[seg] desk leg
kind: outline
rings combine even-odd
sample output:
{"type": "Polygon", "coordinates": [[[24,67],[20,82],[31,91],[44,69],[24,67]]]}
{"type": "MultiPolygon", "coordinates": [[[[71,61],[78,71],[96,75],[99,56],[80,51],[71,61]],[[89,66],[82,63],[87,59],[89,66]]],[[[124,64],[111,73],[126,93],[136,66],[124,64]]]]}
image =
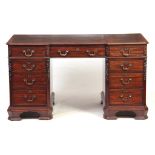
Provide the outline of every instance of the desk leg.
{"type": "Polygon", "coordinates": [[[104,92],[102,90],[101,95],[101,103],[103,106],[104,100],[104,92]]]}
{"type": "Polygon", "coordinates": [[[55,93],[53,91],[51,94],[51,102],[52,100],[51,104],[54,105],[55,105],[55,93]]]}

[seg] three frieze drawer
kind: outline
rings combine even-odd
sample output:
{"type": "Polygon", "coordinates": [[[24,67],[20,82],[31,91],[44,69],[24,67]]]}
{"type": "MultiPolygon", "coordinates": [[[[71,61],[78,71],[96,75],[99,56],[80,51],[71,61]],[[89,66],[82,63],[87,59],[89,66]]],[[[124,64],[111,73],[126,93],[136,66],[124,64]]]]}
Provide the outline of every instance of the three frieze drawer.
{"type": "Polygon", "coordinates": [[[51,46],[50,49],[50,57],[104,57],[105,55],[105,47],[102,45],[98,45],[94,46],[51,46]]]}
{"type": "Polygon", "coordinates": [[[48,50],[47,46],[10,46],[9,49],[9,56],[12,57],[21,57],[25,58],[36,57],[47,57],[48,55],[48,50]]]}

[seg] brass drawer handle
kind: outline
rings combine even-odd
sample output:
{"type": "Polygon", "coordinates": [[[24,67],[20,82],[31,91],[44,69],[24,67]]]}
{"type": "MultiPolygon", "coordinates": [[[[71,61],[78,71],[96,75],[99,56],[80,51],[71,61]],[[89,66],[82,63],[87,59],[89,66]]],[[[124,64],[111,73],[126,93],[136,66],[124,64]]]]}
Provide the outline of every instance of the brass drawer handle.
{"type": "Polygon", "coordinates": [[[27,57],[31,57],[35,51],[28,48],[29,49],[23,50],[24,55],[27,57]]]}
{"type": "Polygon", "coordinates": [[[25,84],[29,86],[33,85],[36,80],[34,79],[31,80],[31,81],[27,79],[24,79],[25,84]]]}
{"type": "Polygon", "coordinates": [[[129,69],[132,65],[133,64],[121,64],[120,67],[121,67],[123,71],[128,71],[129,69]]]}
{"type": "Polygon", "coordinates": [[[58,50],[58,52],[60,55],[61,56],[65,57],[65,55],[66,57],[69,52],[68,50],[64,51],[58,50]]]}
{"type": "Polygon", "coordinates": [[[32,102],[36,99],[36,95],[24,95],[24,100],[25,98],[26,102],[32,102]]]}
{"type": "Polygon", "coordinates": [[[97,51],[92,51],[88,50],[85,52],[87,52],[89,56],[95,56],[97,51]]]}
{"type": "Polygon", "coordinates": [[[129,81],[132,81],[132,78],[129,78],[126,80],[123,79],[125,78],[121,78],[120,80],[123,85],[127,85],[131,82],[129,81]]]}
{"type": "Polygon", "coordinates": [[[127,57],[130,56],[130,52],[131,53],[129,48],[123,48],[121,51],[123,56],[127,57]]]}
{"type": "Polygon", "coordinates": [[[31,71],[37,66],[35,64],[27,63],[28,64],[23,64],[23,68],[25,68],[25,70],[30,71],[31,71]]]}
{"type": "Polygon", "coordinates": [[[121,94],[120,97],[123,102],[126,102],[133,97],[132,96],[130,93],[128,96],[123,96],[125,95],[121,94]]]}

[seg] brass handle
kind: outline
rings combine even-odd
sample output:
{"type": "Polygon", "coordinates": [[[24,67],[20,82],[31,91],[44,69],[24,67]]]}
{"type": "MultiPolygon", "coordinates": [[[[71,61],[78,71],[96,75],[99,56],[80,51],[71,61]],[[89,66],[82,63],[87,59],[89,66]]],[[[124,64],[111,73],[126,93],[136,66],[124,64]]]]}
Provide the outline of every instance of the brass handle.
{"type": "Polygon", "coordinates": [[[68,53],[69,51],[68,50],[64,51],[58,50],[58,52],[60,55],[61,56],[65,57],[68,53]]]}
{"type": "Polygon", "coordinates": [[[88,50],[85,52],[87,52],[89,56],[95,56],[97,51],[92,51],[88,50]]]}
{"type": "Polygon", "coordinates": [[[36,66],[37,65],[33,64],[27,63],[29,64],[23,64],[23,68],[25,68],[25,70],[30,71],[32,71],[36,66]]]}
{"type": "Polygon", "coordinates": [[[130,93],[128,96],[123,96],[125,95],[121,94],[120,97],[121,98],[123,102],[126,102],[133,97],[132,96],[130,93]]]}
{"type": "Polygon", "coordinates": [[[129,81],[132,81],[132,78],[129,78],[126,80],[123,79],[125,78],[121,78],[120,80],[123,85],[127,85],[131,82],[129,81]]]}
{"type": "Polygon", "coordinates": [[[127,57],[130,56],[130,49],[129,48],[125,48],[121,50],[123,56],[127,57]]]}
{"type": "Polygon", "coordinates": [[[24,55],[27,57],[31,57],[35,51],[28,48],[29,49],[23,50],[24,55]]]}
{"type": "Polygon", "coordinates": [[[121,67],[123,71],[128,71],[129,69],[130,66],[131,68],[132,64],[121,64],[120,67],[121,67]]]}
{"type": "Polygon", "coordinates": [[[31,80],[31,81],[27,79],[24,79],[25,84],[29,86],[33,85],[36,80],[34,79],[31,80]]]}
{"type": "Polygon", "coordinates": [[[36,95],[24,95],[24,99],[28,102],[32,102],[36,99],[36,95]]]}

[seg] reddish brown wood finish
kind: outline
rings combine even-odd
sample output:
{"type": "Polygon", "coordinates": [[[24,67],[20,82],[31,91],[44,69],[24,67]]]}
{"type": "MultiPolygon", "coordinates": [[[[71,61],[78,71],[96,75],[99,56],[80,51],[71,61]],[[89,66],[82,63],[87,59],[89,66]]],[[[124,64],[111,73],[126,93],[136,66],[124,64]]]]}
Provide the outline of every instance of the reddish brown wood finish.
{"type": "Polygon", "coordinates": [[[104,45],[98,45],[94,46],[51,46],[50,49],[50,57],[104,57],[105,55],[105,49],[104,45]]]}
{"type": "Polygon", "coordinates": [[[108,56],[113,57],[141,57],[146,56],[146,46],[144,45],[128,45],[124,46],[120,45],[119,46],[113,45],[115,46],[110,46],[109,56],[108,54],[108,56]]]}
{"type": "Polygon", "coordinates": [[[22,90],[24,91],[20,90],[21,91],[17,90],[16,91],[14,90],[13,89],[12,94],[13,106],[46,106],[47,102],[47,97],[46,90],[22,90]]]}
{"type": "Polygon", "coordinates": [[[49,59],[54,57],[71,58],[77,57],[84,58],[82,57],[93,58],[98,57],[106,59],[106,89],[105,94],[102,91],[102,99],[101,103],[103,103],[103,97],[105,95],[104,113],[104,118],[109,119],[117,119],[117,117],[135,117],[135,119],[147,119],[146,92],[146,67],[147,45],[147,40],[140,34],[108,34],[106,35],[15,35],[8,41],[9,49],[10,89],[10,106],[8,110],[10,120],[21,120],[21,116],[28,112],[33,113],[40,119],[52,119],[52,103],[54,103],[54,92],[50,97],[50,88],[49,59]]]}
{"type": "Polygon", "coordinates": [[[10,54],[11,57],[22,57],[26,58],[33,57],[46,57],[47,55],[47,47],[45,46],[36,46],[38,47],[34,46],[11,46],[9,50],[11,51],[10,54]]]}
{"type": "Polygon", "coordinates": [[[17,72],[15,73],[20,72],[18,73],[22,72],[31,73],[33,70],[33,74],[34,73],[39,71],[40,72],[47,72],[47,70],[46,61],[43,59],[28,59],[30,60],[24,59],[12,59],[10,60],[12,71],[13,72],[17,72]]]}
{"type": "MultiPolygon", "coordinates": [[[[32,113],[37,113],[39,119],[51,119],[52,117],[52,106],[50,102],[54,101],[53,100],[52,97],[50,100],[50,89],[49,68],[50,66],[49,59],[45,58],[40,58],[31,56],[26,58],[27,59],[20,58],[19,59],[17,54],[17,57],[10,57],[9,63],[10,67],[10,106],[8,110],[10,120],[21,120],[21,118],[22,114],[26,112],[27,114],[32,113]]],[[[39,50],[41,48],[37,46],[35,48],[36,52],[38,47],[39,50]]],[[[35,116],[31,116],[29,117],[33,117],[35,116]]]]}
{"type": "Polygon", "coordinates": [[[143,103],[142,97],[143,91],[142,89],[128,89],[124,90],[118,89],[110,89],[110,93],[109,91],[110,95],[109,94],[110,98],[110,104],[113,105],[131,105],[129,106],[136,105],[142,105],[143,103]]]}
{"type": "Polygon", "coordinates": [[[110,73],[109,76],[109,88],[117,88],[115,89],[122,88],[143,88],[143,79],[144,75],[141,73],[135,73],[123,74],[125,73],[120,74],[110,73]]]}
{"type": "Polygon", "coordinates": [[[146,96],[146,45],[137,45],[133,44],[135,45],[108,45],[106,49],[106,53],[108,53],[108,57],[106,60],[106,66],[107,66],[106,70],[107,74],[106,75],[106,104],[104,107],[104,118],[109,119],[117,119],[117,117],[125,117],[132,116],[136,118],[134,119],[146,119],[147,117],[146,96]],[[121,50],[128,48],[128,50],[122,53],[126,55],[122,55],[121,50]]]}
{"type": "Polygon", "coordinates": [[[34,73],[36,74],[32,73],[28,73],[28,74],[23,73],[21,74],[13,73],[12,76],[12,89],[38,89],[36,88],[41,89],[46,89],[48,84],[48,75],[47,77],[46,73],[34,73]]]}
{"type": "Polygon", "coordinates": [[[82,34],[64,35],[13,35],[7,43],[9,45],[36,45],[78,45],[119,45],[135,45],[133,44],[139,45],[137,44],[142,44],[144,45],[148,43],[146,39],[144,38],[142,34],[138,33],[136,34],[82,34]]]}
{"type": "Polygon", "coordinates": [[[144,72],[144,61],[146,60],[139,58],[141,59],[128,59],[124,58],[122,59],[109,59],[109,68],[110,72],[118,72],[116,73],[120,72],[123,73],[140,72],[144,72]]]}

